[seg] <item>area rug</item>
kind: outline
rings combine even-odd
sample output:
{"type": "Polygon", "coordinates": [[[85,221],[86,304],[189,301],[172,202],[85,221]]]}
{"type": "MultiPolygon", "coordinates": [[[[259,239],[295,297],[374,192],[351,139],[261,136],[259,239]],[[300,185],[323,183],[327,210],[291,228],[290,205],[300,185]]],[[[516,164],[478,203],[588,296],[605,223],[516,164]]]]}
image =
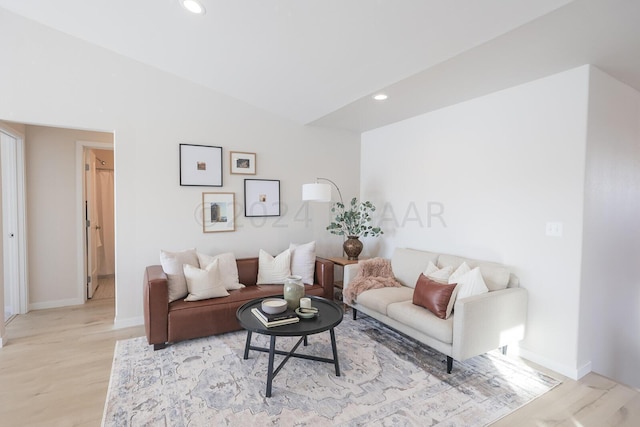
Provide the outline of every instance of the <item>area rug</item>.
{"type": "MultiPolygon", "coordinates": [[[[452,374],[446,374],[446,357],[387,328],[363,314],[354,322],[348,315],[335,329],[341,373],[337,378],[333,364],[291,358],[273,380],[272,398],[265,398],[266,374],[268,357],[266,353],[251,351],[248,360],[243,360],[246,331],[177,343],[155,353],[143,337],[117,342],[110,382],[103,418],[103,426],[331,426],[484,426],[506,415],[558,385],[560,381],[536,371],[518,360],[493,352],[470,359],[462,363],[455,361],[452,374]]],[[[297,351],[332,358],[329,332],[309,336],[309,345],[297,351]]],[[[294,338],[278,338],[277,348],[288,351],[294,342],[294,338]]],[[[253,333],[253,344],[268,346],[268,337],[253,333]]],[[[276,367],[283,356],[276,356],[276,367]]]]}

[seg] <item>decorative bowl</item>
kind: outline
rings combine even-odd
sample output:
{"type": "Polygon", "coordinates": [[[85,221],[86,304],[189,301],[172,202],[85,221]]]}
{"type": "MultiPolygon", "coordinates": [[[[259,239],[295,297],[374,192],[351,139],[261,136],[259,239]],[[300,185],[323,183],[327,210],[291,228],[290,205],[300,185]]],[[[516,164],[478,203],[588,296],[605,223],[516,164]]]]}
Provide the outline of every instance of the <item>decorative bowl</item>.
{"type": "Polygon", "coordinates": [[[305,312],[303,311],[299,308],[295,309],[295,311],[296,315],[303,319],[311,319],[317,316],[319,314],[316,312],[305,312]]]}
{"type": "Polygon", "coordinates": [[[277,298],[268,298],[263,300],[261,304],[262,311],[268,314],[278,314],[284,312],[287,308],[287,301],[283,299],[277,298]]]}

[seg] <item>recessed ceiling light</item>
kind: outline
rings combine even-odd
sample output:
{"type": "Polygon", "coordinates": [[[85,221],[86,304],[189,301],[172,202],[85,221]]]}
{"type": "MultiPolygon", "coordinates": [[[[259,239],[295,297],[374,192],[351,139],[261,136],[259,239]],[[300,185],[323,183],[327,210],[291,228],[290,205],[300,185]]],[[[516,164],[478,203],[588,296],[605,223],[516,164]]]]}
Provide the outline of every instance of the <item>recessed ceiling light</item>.
{"type": "Polygon", "coordinates": [[[378,101],[382,101],[387,99],[388,97],[387,95],[383,93],[381,93],[374,95],[373,98],[374,99],[378,101]]]}
{"type": "Polygon", "coordinates": [[[181,2],[182,6],[190,12],[197,14],[202,15],[206,13],[206,11],[203,5],[197,0],[181,0],[181,2]]]}

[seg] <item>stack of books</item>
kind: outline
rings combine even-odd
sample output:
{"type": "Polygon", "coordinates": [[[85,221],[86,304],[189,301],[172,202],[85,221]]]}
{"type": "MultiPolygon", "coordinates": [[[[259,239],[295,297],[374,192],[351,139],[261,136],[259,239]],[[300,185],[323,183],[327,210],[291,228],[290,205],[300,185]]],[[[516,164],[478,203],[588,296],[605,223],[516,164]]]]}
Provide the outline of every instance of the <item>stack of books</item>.
{"type": "Polygon", "coordinates": [[[296,323],[299,321],[299,317],[295,313],[293,310],[288,309],[282,313],[276,314],[269,314],[262,311],[260,307],[256,307],[251,310],[255,317],[266,327],[272,327],[296,323]]]}

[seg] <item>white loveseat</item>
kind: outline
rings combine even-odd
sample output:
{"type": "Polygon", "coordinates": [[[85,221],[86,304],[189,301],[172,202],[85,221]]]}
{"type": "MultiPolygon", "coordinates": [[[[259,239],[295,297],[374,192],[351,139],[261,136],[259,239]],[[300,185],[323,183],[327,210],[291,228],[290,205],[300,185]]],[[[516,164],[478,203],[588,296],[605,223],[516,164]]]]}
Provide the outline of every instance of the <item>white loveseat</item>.
{"type": "MultiPolygon", "coordinates": [[[[519,286],[519,281],[506,267],[500,264],[463,258],[456,256],[411,249],[397,248],[392,256],[391,263],[394,276],[403,286],[399,288],[388,287],[380,289],[370,289],[359,294],[353,303],[349,304],[353,309],[354,321],[359,310],[396,330],[441,352],[447,356],[447,373],[451,372],[453,360],[461,361],[500,347],[506,355],[506,346],[524,338],[527,310],[527,291],[519,286]],[[413,304],[413,292],[420,274],[427,268],[430,260],[439,268],[451,266],[455,269],[465,261],[471,269],[479,267],[489,292],[455,300],[452,314],[447,319],[441,319],[425,308],[413,304]]],[[[358,271],[358,264],[345,266],[343,286],[346,290],[358,271]]]]}

